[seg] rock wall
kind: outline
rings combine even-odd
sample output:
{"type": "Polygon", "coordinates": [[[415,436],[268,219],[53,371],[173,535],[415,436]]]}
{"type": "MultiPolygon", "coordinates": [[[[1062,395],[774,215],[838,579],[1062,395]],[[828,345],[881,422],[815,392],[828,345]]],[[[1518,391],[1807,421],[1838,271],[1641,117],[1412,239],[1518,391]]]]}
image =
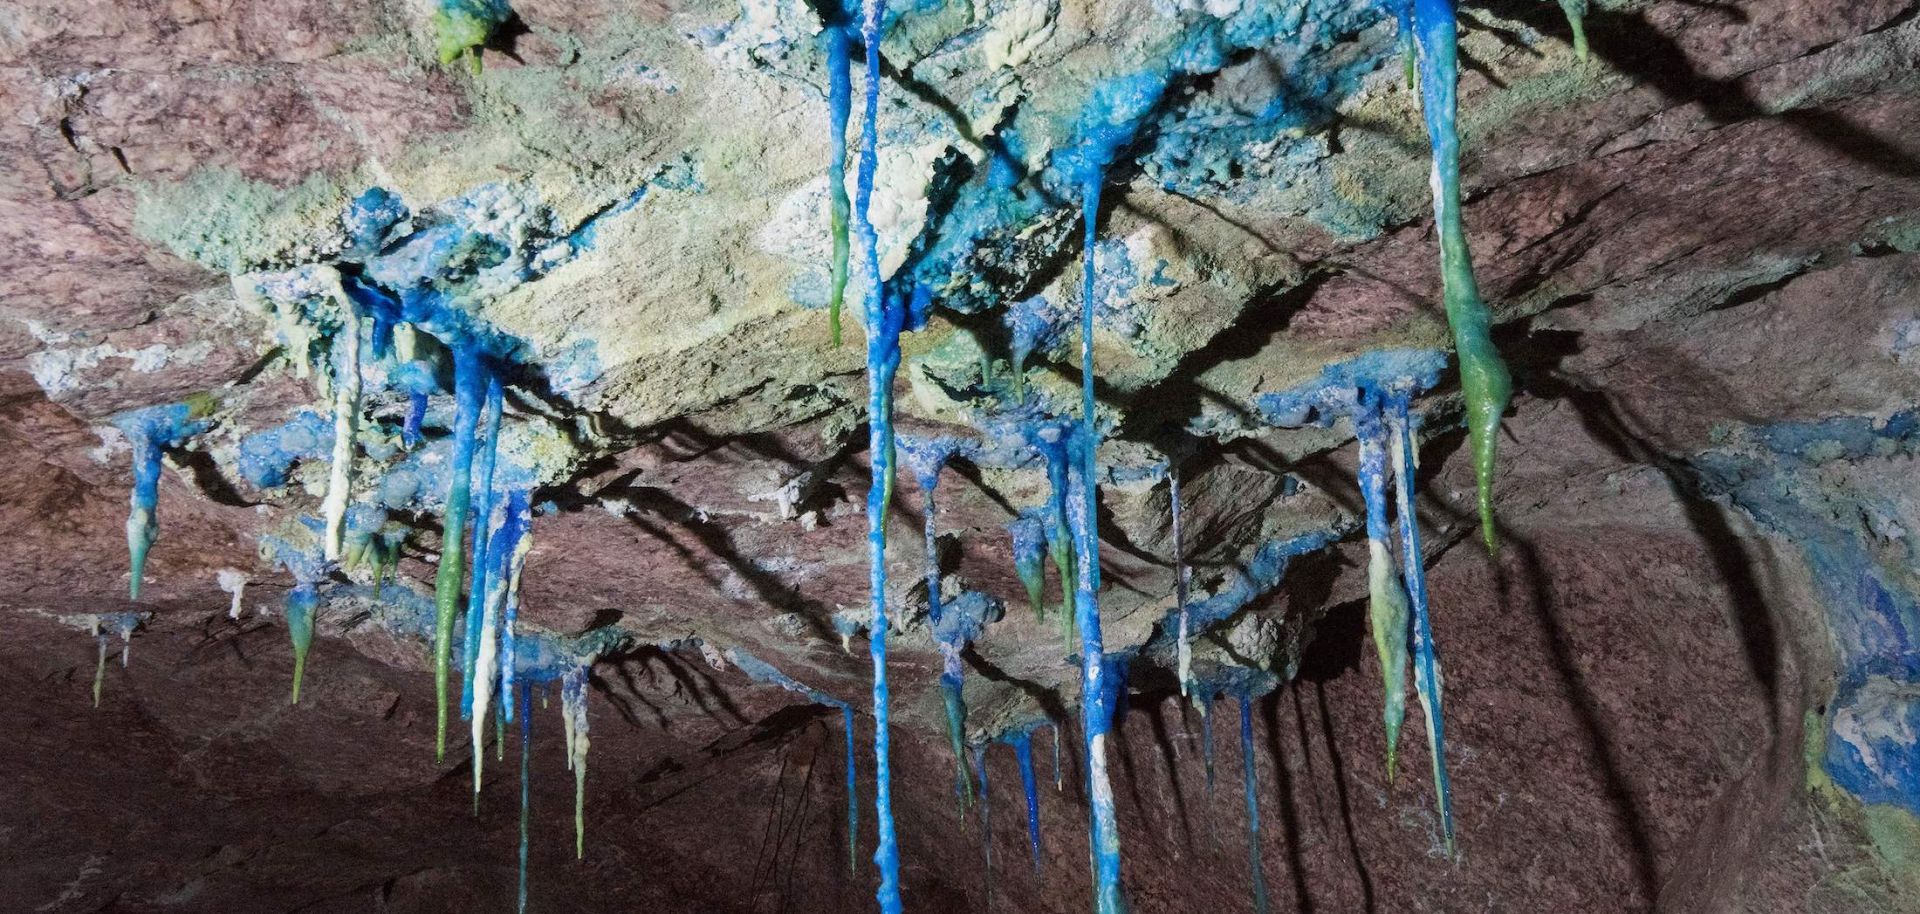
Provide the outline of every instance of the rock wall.
{"type": "MultiPolygon", "coordinates": [[[[1109,650],[1137,649],[1116,756],[1128,893],[1137,912],[1246,904],[1233,703],[1215,705],[1219,794],[1200,789],[1198,711],[1180,702],[1164,649],[1176,581],[1166,466],[1180,463],[1195,596],[1226,609],[1200,659],[1290,682],[1256,705],[1266,879],[1275,903],[1305,910],[1910,910],[1920,839],[1911,486],[1920,107],[1913,4],[1593,2],[1584,60],[1557,5],[1521,0],[1461,6],[1462,116],[1470,236],[1518,388],[1497,492],[1508,548],[1490,562],[1469,537],[1472,483],[1451,378],[1423,398],[1421,507],[1447,691],[1461,856],[1439,855],[1423,738],[1403,734],[1399,779],[1386,784],[1350,422],[1282,409],[1379,353],[1444,350],[1422,126],[1391,13],[1362,0],[1194,3],[908,3],[889,21],[874,213],[884,271],[928,306],[904,344],[902,432],[986,442],[944,476],[934,544],[949,600],[974,591],[1004,606],[966,653],[969,741],[1077,715],[1079,683],[1056,623],[1027,609],[1005,525],[1048,493],[1043,467],[992,448],[1013,375],[1042,410],[1065,411],[1079,387],[1077,152],[1143,72],[1166,83],[1111,170],[1095,259],[1102,448],[1102,606],[1109,650]]],[[[587,859],[567,857],[558,710],[535,713],[535,909],[819,910],[870,904],[870,869],[847,875],[838,713],[743,675],[721,651],[746,650],[816,691],[864,708],[866,658],[843,650],[867,597],[861,308],[847,308],[848,344],[828,343],[828,110],[820,15],[807,3],[519,3],[469,43],[435,3],[100,5],[21,2],[0,13],[0,94],[16,114],[0,136],[0,445],[5,455],[0,591],[12,793],[0,894],[52,910],[472,910],[513,900],[514,759],[493,762],[479,819],[466,816],[469,771],[435,763],[428,633],[463,344],[483,349],[504,385],[501,478],[537,494],[519,597],[528,632],[594,649],[587,859]],[[360,384],[344,522],[365,562],[324,575],[304,701],[286,706],[291,553],[319,550],[336,475],[332,418],[346,377],[360,384]],[[141,603],[127,600],[128,411],[204,401],[206,431],[169,442],[141,603]],[[140,621],[91,713],[96,622],[140,621]],[[397,329],[367,318],[386,299],[413,316],[397,329]],[[223,588],[250,580],[235,619],[223,588]]],[[[1043,869],[1025,864],[1010,751],[989,746],[995,882],[989,899],[976,824],[954,810],[920,533],[921,490],[894,491],[897,770],[910,910],[1085,909],[1084,803],[1071,750],[1063,790],[1043,796],[1043,869]]]]}

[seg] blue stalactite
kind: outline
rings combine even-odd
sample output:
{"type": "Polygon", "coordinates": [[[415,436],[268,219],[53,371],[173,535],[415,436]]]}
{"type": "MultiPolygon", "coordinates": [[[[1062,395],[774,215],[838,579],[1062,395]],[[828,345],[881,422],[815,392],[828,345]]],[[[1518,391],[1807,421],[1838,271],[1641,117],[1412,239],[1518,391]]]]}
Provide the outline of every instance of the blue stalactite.
{"type": "Polygon", "coordinates": [[[509,495],[497,529],[489,539],[487,555],[476,557],[476,563],[484,563],[487,585],[482,597],[482,616],[472,630],[477,647],[470,652],[475,659],[466,674],[475,684],[470,726],[473,755],[473,776],[476,807],[482,786],[484,729],[497,691],[501,702],[497,710],[502,716],[502,723],[517,660],[512,644],[502,639],[503,619],[511,599],[511,587],[517,576],[516,563],[524,553],[530,518],[525,490],[516,489],[509,495]]]}
{"type": "Polygon", "coordinates": [[[1009,736],[1007,740],[1014,749],[1022,782],[1026,813],[1027,833],[1032,865],[1037,873],[1041,866],[1041,851],[1040,826],[1037,781],[1032,756],[1031,731],[1022,731],[1009,736]]]}
{"type": "Polygon", "coordinates": [[[900,360],[899,337],[905,322],[905,309],[887,293],[881,273],[878,236],[870,216],[877,161],[877,122],[881,72],[881,27],[885,11],[885,0],[864,0],[861,36],[865,46],[866,80],[854,217],[863,246],[867,286],[864,306],[867,338],[866,368],[869,385],[869,448],[871,475],[867,501],[871,619],[869,627],[869,647],[873,671],[873,696],[875,723],[876,847],[874,858],[880,881],[876,896],[883,914],[901,914],[903,906],[899,880],[899,857],[892,806],[889,727],[889,690],[886,664],[889,626],[886,603],[886,512],[890,503],[894,463],[892,388],[900,360]]]}
{"type": "MultiPolygon", "coordinates": [[[[284,611],[294,655],[291,695],[292,704],[299,704],[306,661],[312,642],[316,615],[319,605],[319,585],[325,583],[334,564],[325,559],[320,546],[305,548],[288,539],[276,536],[262,539],[262,551],[287,570],[296,582],[285,599],[284,611]]],[[[303,518],[303,524],[318,533],[321,521],[303,518]]]]}
{"type": "Polygon", "coordinates": [[[1046,421],[1033,423],[1023,428],[1028,443],[1046,462],[1054,502],[1067,523],[1067,534],[1073,550],[1073,616],[1080,631],[1079,660],[1081,665],[1083,733],[1088,761],[1086,782],[1090,799],[1090,849],[1094,872],[1096,907],[1100,912],[1119,911],[1122,903],[1118,881],[1118,831],[1114,823],[1110,780],[1107,774],[1105,746],[1112,719],[1113,669],[1103,647],[1098,615],[1097,488],[1089,469],[1094,437],[1087,425],[1072,422],[1046,421]]]}
{"type": "Polygon", "coordinates": [[[148,553],[158,533],[157,502],[163,450],[181,445],[188,438],[206,430],[211,424],[206,418],[216,405],[209,395],[200,395],[181,403],[145,408],[115,415],[110,421],[128,440],[133,452],[133,485],[126,528],[130,559],[129,599],[139,600],[148,553]]]}
{"type": "Polygon", "coordinates": [[[1270,907],[1263,869],[1261,833],[1258,805],[1258,780],[1254,747],[1251,696],[1244,691],[1237,695],[1240,719],[1239,731],[1243,770],[1243,784],[1247,818],[1249,858],[1253,907],[1256,914],[1267,914],[1270,907]]]}
{"type": "Polygon", "coordinates": [[[488,546],[492,528],[495,503],[494,472],[498,452],[503,396],[500,380],[490,373],[487,382],[484,406],[484,417],[479,433],[482,442],[475,446],[478,462],[474,476],[475,484],[470,579],[464,629],[465,658],[462,694],[462,720],[470,719],[473,711],[475,686],[474,677],[480,640],[477,636],[487,594],[490,569],[488,546]]]}
{"type": "MultiPolygon", "coordinates": [[[[507,497],[503,528],[513,540],[511,547],[503,544],[492,575],[501,578],[504,590],[500,634],[502,656],[510,660],[518,655],[518,622],[520,582],[525,559],[530,547],[532,515],[528,491],[514,488],[507,497]]],[[[525,714],[524,704],[516,710],[515,689],[518,665],[512,661],[501,664],[499,688],[502,699],[501,712],[505,721],[513,722],[516,713],[525,714]]]]}
{"type": "Polygon", "coordinates": [[[1070,521],[1078,576],[1075,610],[1080,639],[1083,729],[1091,823],[1090,840],[1097,914],[1123,914],[1125,907],[1120,884],[1120,841],[1110,778],[1107,769],[1107,741],[1111,725],[1116,684],[1109,681],[1116,674],[1104,650],[1097,597],[1099,582],[1097,531],[1097,492],[1092,455],[1095,444],[1092,427],[1083,424],[1075,430],[1069,450],[1077,457],[1068,496],[1070,521]]]}
{"type": "Polygon", "coordinates": [[[1490,553],[1498,547],[1492,501],[1499,425],[1511,396],[1511,376],[1491,338],[1492,315],[1478,290],[1463,222],[1457,119],[1457,39],[1454,0],[1413,0],[1412,14],[1421,75],[1420,88],[1432,152],[1432,184],[1435,221],[1441,249],[1442,294],[1458,360],[1476,479],[1483,540],[1490,553]]]}
{"type": "Polygon", "coordinates": [[[1097,444],[1090,413],[1070,439],[1069,451],[1077,458],[1068,496],[1079,588],[1075,600],[1080,642],[1083,726],[1090,805],[1090,844],[1097,914],[1123,914],[1125,907],[1120,881],[1120,841],[1107,758],[1107,744],[1119,683],[1113,682],[1117,671],[1104,650],[1097,594],[1100,584],[1098,563],[1097,490],[1093,452],[1097,444]]]}
{"type": "Polygon", "coordinates": [[[1401,386],[1386,391],[1385,410],[1389,430],[1394,439],[1392,457],[1395,478],[1402,551],[1402,567],[1412,615],[1412,638],[1416,690],[1426,722],[1437,809],[1445,848],[1450,857],[1454,851],[1454,828],[1449,779],[1446,766],[1442,704],[1442,673],[1436,653],[1431,626],[1422,547],[1415,505],[1417,454],[1415,448],[1415,421],[1410,412],[1410,392],[1401,386]]]}
{"type": "Polygon", "coordinates": [[[402,429],[402,441],[405,446],[414,447],[420,443],[422,435],[422,426],[429,404],[429,395],[421,392],[410,392],[407,410],[404,417],[402,429]]]}
{"type": "MultiPolygon", "coordinates": [[[[965,724],[966,710],[963,691],[964,680],[960,675],[943,669],[939,682],[945,719],[951,750],[954,754],[954,791],[958,802],[963,810],[971,805],[973,798],[965,753],[965,724]]],[[[951,653],[957,659],[957,651],[950,651],[942,644],[943,657],[951,653]]]]}

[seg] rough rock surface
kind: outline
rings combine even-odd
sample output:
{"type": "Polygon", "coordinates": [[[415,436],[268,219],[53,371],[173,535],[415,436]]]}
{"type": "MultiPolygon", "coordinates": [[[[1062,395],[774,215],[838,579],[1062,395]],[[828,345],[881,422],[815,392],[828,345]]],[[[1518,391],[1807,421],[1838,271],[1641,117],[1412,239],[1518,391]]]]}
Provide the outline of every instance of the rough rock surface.
{"type": "MultiPolygon", "coordinates": [[[[287,485],[255,485],[240,466],[247,438],[328,403],[298,283],[364,263],[342,209],[371,186],[388,189],[413,215],[396,236],[456,210],[501,226],[530,266],[508,279],[462,276],[459,305],[511,341],[507,421],[541,489],[522,595],[529,626],[561,634],[620,631],[625,646],[594,667],[586,859],[569,857],[558,710],[535,715],[533,910],[819,911],[870,907],[872,867],[847,874],[839,714],[715,663],[698,646],[746,649],[810,686],[865,708],[866,656],[841,652],[842,612],[865,605],[863,389],[856,305],[846,347],[826,345],[826,109],[817,17],[805,2],[520,2],[477,73],[436,63],[429,1],[98,4],[12,0],[0,21],[0,396],[0,733],[0,896],[32,911],[505,911],[515,893],[513,760],[495,764],[478,817],[469,814],[466,764],[433,764],[433,688],[419,632],[386,628],[345,597],[326,605],[300,706],[284,700],[292,662],[278,606],[292,583],[256,545],[320,510],[327,460],[296,460],[287,485]],[[205,391],[218,395],[217,427],[169,453],[143,604],[125,600],[128,449],[109,417],[205,391]],[[150,612],[90,709],[97,614],[150,612]],[[228,619],[221,569],[250,577],[241,618],[228,619]]],[[[1398,783],[1386,783],[1349,428],[1270,428],[1254,404],[1372,349],[1443,346],[1421,124],[1399,67],[1392,18],[1360,0],[1286,0],[1278,30],[1186,76],[1110,178],[1100,252],[1102,409],[1113,424],[1101,527],[1109,647],[1145,644],[1174,602],[1164,455],[1183,451],[1196,590],[1221,591],[1263,542],[1318,532],[1348,538],[1304,557],[1201,649],[1291,677],[1256,706],[1266,876],[1277,905],[1298,910],[1920,911],[1920,653],[1901,625],[1919,625],[1912,549],[1920,253],[1920,8],[1907,0],[1593,3],[1591,61],[1573,56],[1555,3],[1497,0],[1462,4],[1462,110],[1472,243],[1517,381],[1498,497],[1508,548],[1491,562],[1469,538],[1472,481],[1449,387],[1424,398],[1423,492],[1462,855],[1439,853],[1419,724],[1409,724],[1398,783]]],[[[1005,308],[1032,299],[1077,316],[1078,228],[1062,163],[1098,85],[1169,57],[1213,16],[1247,24],[1259,4],[1011,0],[910,4],[888,38],[877,215],[886,267],[934,293],[928,327],[908,335],[898,404],[908,433],[975,435],[1010,367],[1005,308]],[[996,154],[1023,173],[1017,194],[989,181],[996,154]]],[[[895,492],[896,787],[910,911],[1086,910],[1085,807],[1071,750],[1062,792],[1044,791],[1042,869],[1026,866],[1012,753],[991,748],[992,897],[975,820],[954,809],[921,572],[920,492],[908,479],[895,492]]],[[[1158,663],[1135,663],[1116,756],[1128,894],[1137,913],[1244,907],[1248,881],[1231,702],[1214,708],[1219,792],[1204,791],[1198,717],[1158,663]]],[[[1044,497],[1043,473],[959,463],[939,490],[946,587],[991,593],[1008,607],[968,654],[971,737],[1076,711],[1078,686],[1057,629],[1027,612],[1003,524],[1044,497]]],[[[405,467],[378,451],[407,404],[371,369],[359,496],[405,467]]],[[[432,505],[407,511],[397,593],[430,593],[440,529],[432,505]]],[[[1068,403],[1079,381],[1070,328],[1029,363],[1037,397],[1068,403]]],[[[426,424],[438,438],[450,415],[438,395],[426,424]]]]}

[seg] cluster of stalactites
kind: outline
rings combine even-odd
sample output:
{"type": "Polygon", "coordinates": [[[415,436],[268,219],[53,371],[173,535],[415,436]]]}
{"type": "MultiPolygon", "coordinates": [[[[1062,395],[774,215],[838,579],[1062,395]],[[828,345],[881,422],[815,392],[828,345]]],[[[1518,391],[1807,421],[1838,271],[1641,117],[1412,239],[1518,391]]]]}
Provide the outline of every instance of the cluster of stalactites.
{"type": "Polygon", "coordinates": [[[962,447],[962,443],[952,439],[912,439],[901,439],[900,448],[907,465],[918,481],[922,494],[925,572],[929,619],[942,660],[942,671],[939,681],[950,746],[954,764],[955,794],[963,811],[973,803],[974,795],[966,745],[965,666],[962,655],[974,633],[962,620],[950,620],[942,592],[942,577],[938,552],[937,493],[939,480],[946,464],[962,447]]]}
{"type": "Polygon", "coordinates": [[[1390,783],[1397,770],[1397,747],[1405,711],[1406,679],[1411,655],[1415,689],[1425,718],[1438,812],[1444,843],[1451,853],[1454,838],[1450,791],[1445,758],[1440,665],[1433,638],[1415,499],[1417,470],[1416,419],[1410,407],[1415,381],[1402,380],[1360,386],[1352,413],[1359,444],[1359,483],[1365,506],[1369,554],[1369,622],[1379,658],[1383,684],[1383,716],[1387,746],[1386,767],[1390,783]],[[1398,560],[1394,554],[1394,532],[1389,523],[1389,503],[1397,520],[1398,560]]]}
{"type": "Polygon", "coordinates": [[[472,705],[466,709],[470,721],[475,799],[476,803],[481,789],[484,763],[483,739],[493,697],[499,695],[499,717],[506,722],[512,722],[516,713],[514,697],[516,666],[515,634],[520,574],[529,546],[530,510],[526,491],[516,490],[508,494],[497,521],[482,517],[480,525],[494,528],[484,542],[476,529],[475,576],[482,606],[480,618],[468,628],[469,656],[473,658],[465,670],[466,689],[472,696],[472,705]],[[478,554],[482,544],[487,548],[484,556],[478,554]]]}
{"type": "Polygon", "coordinates": [[[1362,388],[1352,417],[1359,444],[1358,478],[1365,508],[1369,558],[1369,621],[1380,662],[1384,688],[1383,719],[1386,736],[1386,778],[1391,784],[1396,771],[1398,740],[1404,717],[1410,619],[1408,600],[1393,554],[1388,519],[1388,434],[1379,390],[1362,388]]]}
{"type": "Polygon", "coordinates": [[[1450,855],[1454,847],[1454,830],[1449,779],[1446,762],[1442,710],[1442,676],[1431,627],[1422,545],[1414,499],[1418,461],[1415,439],[1416,421],[1410,409],[1410,392],[1403,388],[1388,389],[1384,397],[1386,422],[1392,442],[1390,455],[1393,468],[1404,581],[1411,613],[1412,627],[1411,636],[1416,692],[1425,718],[1436,801],[1444,843],[1450,855]]]}

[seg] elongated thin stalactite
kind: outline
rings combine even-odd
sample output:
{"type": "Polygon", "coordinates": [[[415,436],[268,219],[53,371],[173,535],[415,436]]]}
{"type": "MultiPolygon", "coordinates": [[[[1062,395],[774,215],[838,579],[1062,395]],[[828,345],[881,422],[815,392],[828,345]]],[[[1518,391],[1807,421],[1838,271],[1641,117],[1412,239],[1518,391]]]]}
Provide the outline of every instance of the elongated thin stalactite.
{"type": "Polygon", "coordinates": [[[350,297],[343,294],[337,297],[343,322],[333,338],[338,346],[332,389],[334,395],[333,414],[334,436],[328,482],[323,501],[323,555],[327,560],[336,562],[341,560],[346,518],[353,478],[354,439],[357,432],[361,398],[360,359],[360,321],[358,311],[350,297]]]}
{"type": "Polygon", "coordinates": [[[1403,389],[1389,389],[1385,402],[1386,420],[1394,441],[1392,455],[1402,549],[1402,566],[1412,615],[1412,639],[1415,686],[1427,727],[1437,809],[1447,854],[1454,852],[1454,824],[1446,760],[1442,706],[1442,672],[1436,652],[1429,613],[1421,540],[1415,508],[1417,457],[1414,442],[1414,425],[1410,410],[1410,394],[1403,389]]]}
{"type": "MultiPolygon", "coordinates": [[[[470,721],[473,756],[474,801],[477,810],[482,785],[484,729],[491,711],[496,713],[495,724],[498,730],[506,719],[505,707],[512,693],[513,645],[502,637],[508,608],[513,601],[519,563],[523,560],[528,543],[526,538],[530,515],[524,490],[515,490],[509,495],[493,534],[489,537],[487,554],[475,558],[485,564],[487,585],[480,624],[472,630],[479,643],[469,675],[474,683],[474,702],[470,721]],[[496,693],[502,705],[497,710],[491,705],[496,693]]],[[[496,747],[505,741],[497,736],[496,747]]]]}
{"type": "Polygon", "coordinates": [[[93,707],[97,709],[101,704],[108,651],[108,641],[106,632],[96,622],[95,633],[97,644],[97,657],[96,672],[93,683],[92,695],[93,707]]]}
{"type": "Polygon", "coordinates": [[[464,656],[462,696],[462,719],[471,719],[474,704],[475,680],[480,640],[479,629],[484,611],[491,567],[487,560],[496,496],[494,480],[503,403],[503,390],[497,377],[488,377],[481,424],[477,434],[474,475],[475,489],[472,498],[474,524],[472,533],[471,566],[464,630],[464,656]]]}
{"type": "Polygon", "coordinates": [[[867,341],[866,366],[869,384],[869,448],[871,475],[867,501],[871,614],[868,643],[872,662],[875,727],[875,795],[877,842],[874,857],[880,880],[876,896],[883,914],[901,914],[903,904],[899,881],[899,857],[892,806],[887,659],[888,618],[886,604],[886,511],[890,503],[895,461],[892,387],[900,360],[899,337],[904,325],[904,307],[888,298],[881,273],[878,235],[870,216],[877,162],[877,121],[881,71],[881,37],[885,0],[864,0],[861,35],[865,46],[866,80],[854,216],[864,249],[864,270],[867,282],[865,306],[867,341]]]}
{"type": "Polygon", "coordinates": [[[1353,418],[1359,445],[1359,481],[1365,507],[1369,555],[1369,620],[1380,663],[1383,686],[1382,716],[1385,729],[1387,782],[1392,783],[1397,769],[1397,747],[1406,707],[1406,685],[1410,608],[1393,559],[1388,514],[1388,438],[1378,391],[1362,388],[1353,418]]]}
{"type": "Polygon", "coordinates": [[[1251,873],[1251,887],[1253,907],[1256,914],[1267,914],[1270,906],[1264,875],[1260,822],[1258,806],[1258,779],[1255,759],[1250,695],[1243,691],[1238,697],[1240,724],[1239,730],[1243,769],[1243,782],[1247,819],[1249,860],[1251,873]]]}
{"type": "Polygon", "coordinates": [[[515,661],[518,649],[518,617],[522,572],[532,543],[530,494],[524,489],[515,489],[508,494],[505,509],[519,535],[504,561],[505,592],[501,622],[501,656],[506,659],[500,666],[500,692],[502,696],[501,717],[511,723],[517,714],[531,713],[523,701],[516,709],[516,681],[518,674],[515,661]]]}
{"type": "Polygon", "coordinates": [[[1420,88],[1432,152],[1431,192],[1441,253],[1442,295],[1458,359],[1476,480],[1483,539],[1490,552],[1498,547],[1493,508],[1493,490],[1499,427],[1511,396],[1511,376],[1491,338],[1492,315],[1479,293],[1464,227],[1457,122],[1457,54],[1456,14],[1453,0],[1414,0],[1412,15],[1420,69],[1420,88]]]}
{"type": "Polygon", "coordinates": [[[1051,724],[1052,740],[1052,768],[1054,784],[1057,792],[1064,792],[1063,770],[1061,760],[1062,751],[1061,747],[1062,739],[1058,722],[1051,724]]]}
{"type": "Polygon", "coordinates": [[[575,841],[576,859],[584,859],[584,818],[587,760],[590,744],[587,708],[587,691],[590,675],[590,666],[583,663],[565,672],[562,682],[562,711],[566,729],[567,760],[575,779],[575,841]]]}
{"type": "Polygon", "coordinates": [[[1098,599],[1099,592],[1097,449],[1094,355],[1096,248],[1101,193],[1109,154],[1084,167],[1081,179],[1083,238],[1081,341],[1082,405],[1079,433],[1072,438],[1077,448],[1077,483],[1070,488],[1069,502],[1074,521],[1073,535],[1078,586],[1074,612],[1080,636],[1082,679],[1082,706],[1091,820],[1090,837],[1097,914],[1121,914],[1125,909],[1120,880],[1121,845],[1108,766],[1107,745],[1112,716],[1108,697],[1113,691],[1105,680],[1113,674],[1105,655],[1098,599]]]}
{"type": "Polygon", "coordinates": [[[455,390],[456,404],[453,451],[443,523],[440,559],[436,575],[434,653],[437,711],[436,760],[444,759],[448,718],[449,682],[454,618],[460,603],[463,578],[463,555],[470,504],[472,465],[488,371],[474,342],[462,339],[454,347],[455,390]]]}
{"type": "Polygon", "coordinates": [[[829,302],[830,343],[837,348],[842,342],[842,311],[849,272],[850,249],[849,228],[849,201],[846,189],[847,129],[851,106],[851,37],[839,0],[822,5],[825,21],[824,35],[829,83],[828,95],[830,160],[828,174],[831,251],[829,302]]]}
{"type": "Polygon", "coordinates": [[[1022,732],[1008,738],[1015,752],[1022,783],[1025,804],[1028,842],[1033,869],[1038,872],[1041,866],[1041,842],[1037,782],[1032,755],[1032,740],[1030,732],[1022,732]]]}

